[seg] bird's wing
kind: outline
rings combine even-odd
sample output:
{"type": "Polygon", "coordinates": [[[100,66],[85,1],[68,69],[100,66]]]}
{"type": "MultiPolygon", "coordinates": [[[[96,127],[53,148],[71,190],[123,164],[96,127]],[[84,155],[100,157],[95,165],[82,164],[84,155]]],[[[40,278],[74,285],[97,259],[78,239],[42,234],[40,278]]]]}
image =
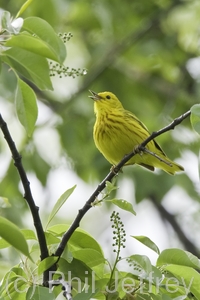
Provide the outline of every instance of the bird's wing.
{"type": "Polygon", "coordinates": [[[129,119],[130,117],[140,125],[148,134],[149,136],[150,134],[150,133],[147,127],[131,112],[127,111],[125,111],[126,114],[129,119]]]}
{"type": "Polygon", "coordinates": [[[155,147],[165,156],[166,156],[165,152],[164,152],[157,142],[154,140],[153,140],[155,147]]]}
{"type": "MultiPolygon", "coordinates": [[[[147,134],[147,138],[150,134],[150,133],[147,127],[131,112],[127,111],[125,111],[127,116],[130,118],[130,117],[140,125],[138,126],[141,126],[147,134]]],[[[159,145],[154,139],[153,141],[155,146],[157,150],[159,150],[165,157],[166,155],[162,149],[159,145]]]]}

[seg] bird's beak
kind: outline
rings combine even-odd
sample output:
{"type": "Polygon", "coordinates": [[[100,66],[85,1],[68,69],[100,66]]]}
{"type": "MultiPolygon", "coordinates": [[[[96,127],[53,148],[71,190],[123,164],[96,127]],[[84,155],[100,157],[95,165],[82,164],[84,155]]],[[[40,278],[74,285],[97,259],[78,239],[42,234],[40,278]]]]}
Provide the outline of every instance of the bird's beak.
{"type": "Polygon", "coordinates": [[[89,92],[93,95],[87,96],[89,97],[95,101],[97,100],[101,100],[102,99],[101,96],[99,96],[96,92],[89,90],[89,92]]]}

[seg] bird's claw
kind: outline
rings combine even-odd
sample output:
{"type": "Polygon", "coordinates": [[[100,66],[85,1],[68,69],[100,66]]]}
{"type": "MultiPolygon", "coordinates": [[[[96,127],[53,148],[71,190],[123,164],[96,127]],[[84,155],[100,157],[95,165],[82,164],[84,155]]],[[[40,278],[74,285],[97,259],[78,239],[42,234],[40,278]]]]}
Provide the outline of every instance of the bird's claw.
{"type": "Polygon", "coordinates": [[[140,155],[141,157],[143,155],[143,151],[140,149],[139,145],[136,145],[133,150],[134,153],[135,151],[135,153],[140,155]]]}
{"type": "Polygon", "coordinates": [[[122,173],[123,173],[122,169],[120,169],[117,173],[115,169],[116,166],[114,164],[112,167],[111,165],[110,171],[114,173],[116,176],[119,172],[122,173]]]}

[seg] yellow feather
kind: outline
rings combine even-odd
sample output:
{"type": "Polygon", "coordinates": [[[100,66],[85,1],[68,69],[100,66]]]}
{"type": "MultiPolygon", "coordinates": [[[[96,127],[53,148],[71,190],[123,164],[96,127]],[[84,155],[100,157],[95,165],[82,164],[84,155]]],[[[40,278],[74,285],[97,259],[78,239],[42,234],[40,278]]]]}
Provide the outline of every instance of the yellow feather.
{"type": "MultiPolygon", "coordinates": [[[[90,91],[92,94],[91,98],[95,100],[94,105],[94,111],[96,115],[96,121],[94,127],[93,135],[95,144],[98,149],[111,164],[115,165],[121,161],[125,155],[133,151],[135,147],[143,142],[150,134],[146,126],[132,113],[124,109],[121,103],[113,93],[109,92],[104,92],[96,94],[95,92],[90,91]]],[[[159,168],[170,174],[184,170],[183,167],[172,161],[166,156],[164,152],[154,139],[146,145],[146,148],[160,157],[171,165],[166,164],[150,154],[147,153],[137,154],[130,159],[125,165],[137,164],[147,168],[152,171],[153,171],[155,167],[159,168]]]]}

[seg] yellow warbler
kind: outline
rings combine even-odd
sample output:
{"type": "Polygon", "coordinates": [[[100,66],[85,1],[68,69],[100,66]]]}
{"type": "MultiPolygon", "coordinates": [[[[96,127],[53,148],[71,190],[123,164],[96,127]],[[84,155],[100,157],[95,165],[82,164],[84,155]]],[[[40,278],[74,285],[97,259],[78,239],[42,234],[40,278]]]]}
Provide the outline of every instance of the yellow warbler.
{"type": "MultiPolygon", "coordinates": [[[[115,165],[121,161],[125,155],[133,151],[135,147],[143,142],[150,134],[146,126],[131,112],[125,110],[121,103],[113,93],[109,92],[96,93],[90,90],[92,96],[88,96],[94,100],[94,111],[96,115],[96,121],[94,127],[93,135],[95,144],[98,149],[111,164],[115,165]]],[[[154,172],[154,167],[159,168],[170,174],[184,170],[184,168],[169,159],[155,140],[151,140],[146,146],[148,150],[154,153],[165,161],[161,161],[154,156],[146,152],[137,154],[130,159],[125,165],[138,164],[154,172]]]]}

